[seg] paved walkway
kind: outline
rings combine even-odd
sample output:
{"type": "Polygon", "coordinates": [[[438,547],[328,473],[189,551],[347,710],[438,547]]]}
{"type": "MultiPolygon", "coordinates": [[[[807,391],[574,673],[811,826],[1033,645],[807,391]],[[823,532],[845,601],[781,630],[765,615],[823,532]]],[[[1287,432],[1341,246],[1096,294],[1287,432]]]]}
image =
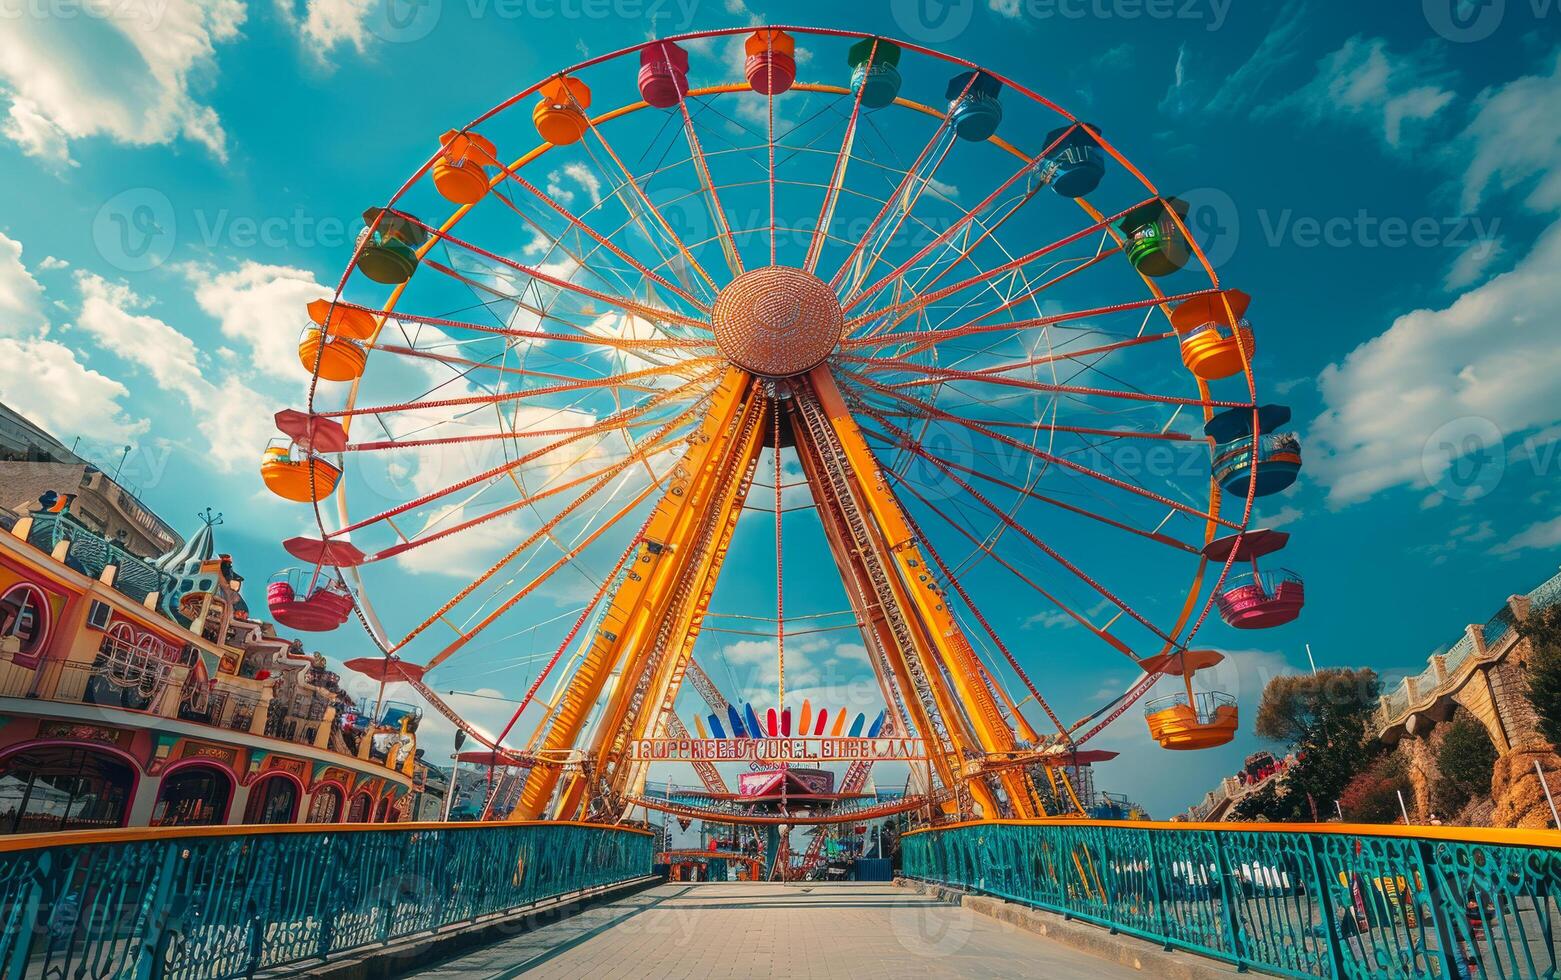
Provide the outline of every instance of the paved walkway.
{"type": "Polygon", "coordinates": [[[885,884],[728,884],[664,884],[412,975],[453,980],[506,980],[513,977],[582,978],[850,977],[856,980],[970,976],[1105,980],[1142,974],[964,909],[885,884]]]}

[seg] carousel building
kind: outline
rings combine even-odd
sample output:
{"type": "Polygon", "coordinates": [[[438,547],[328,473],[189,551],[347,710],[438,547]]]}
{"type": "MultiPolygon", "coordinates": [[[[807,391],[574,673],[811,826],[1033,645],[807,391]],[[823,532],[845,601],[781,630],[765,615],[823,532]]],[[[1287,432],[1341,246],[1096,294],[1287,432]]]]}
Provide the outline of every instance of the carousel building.
{"type": "Polygon", "coordinates": [[[152,558],[121,535],[108,535],[72,511],[76,493],[42,492],[38,505],[0,536],[0,834],[144,826],[392,821],[407,818],[417,777],[416,744],[417,712],[355,705],[322,657],[250,616],[232,559],[216,550],[218,515],[206,514],[191,538],[152,558]]]}

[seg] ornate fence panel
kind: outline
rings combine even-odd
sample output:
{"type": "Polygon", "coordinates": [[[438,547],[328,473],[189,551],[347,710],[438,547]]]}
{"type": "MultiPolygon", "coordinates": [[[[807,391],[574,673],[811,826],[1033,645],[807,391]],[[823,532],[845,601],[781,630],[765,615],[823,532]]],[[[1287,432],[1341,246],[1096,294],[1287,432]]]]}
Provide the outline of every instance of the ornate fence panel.
{"type": "Polygon", "coordinates": [[[155,977],[204,980],[246,976],[262,969],[311,961],[601,886],[649,875],[656,841],[650,832],[570,823],[507,824],[222,828],[56,835],[41,843],[22,838],[0,839],[0,977],[84,978],[155,977]]]}
{"type": "Polygon", "coordinates": [[[911,832],[902,838],[904,872],[908,877],[981,892],[1264,971],[1298,977],[1347,978],[1504,978],[1557,976],[1561,919],[1561,832],[1313,825],[1197,825],[1104,823],[1028,823],[999,821],[911,832]]]}

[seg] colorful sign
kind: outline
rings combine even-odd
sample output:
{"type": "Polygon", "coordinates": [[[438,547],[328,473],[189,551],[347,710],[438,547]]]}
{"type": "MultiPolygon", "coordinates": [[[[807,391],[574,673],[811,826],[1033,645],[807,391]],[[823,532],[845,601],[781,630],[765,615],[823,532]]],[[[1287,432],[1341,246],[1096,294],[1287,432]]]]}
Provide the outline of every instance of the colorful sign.
{"type": "Polygon", "coordinates": [[[924,760],[926,756],[922,739],[908,737],[853,738],[810,737],[806,738],[759,738],[713,739],[671,738],[637,739],[630,743],[629,757],[637,761],[697,761],[714,762],[731,761],[800,762],[903,761],[924,760]]]}

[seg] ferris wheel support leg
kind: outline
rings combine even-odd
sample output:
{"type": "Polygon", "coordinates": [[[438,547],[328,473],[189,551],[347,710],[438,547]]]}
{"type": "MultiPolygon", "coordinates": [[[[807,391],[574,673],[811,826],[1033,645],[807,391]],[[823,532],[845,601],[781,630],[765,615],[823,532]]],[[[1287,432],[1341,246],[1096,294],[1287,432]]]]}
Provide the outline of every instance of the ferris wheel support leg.
{"type": "Polygon", "coordinates": [[[937,655],[896,570],[881,532],[861,499],[865,491],[855,480],[829,416],[811,388],[798,392],[798,413],[804,423],[799,434],[799,445],[809,450],[826,492],[820,501],[820,513],[839,529],[836,537],[849,548],[844,560],[860,570],[874,612],[868,621],[882,630],[883,649],[916,728],[928,747],[929,759],[943,785],[953,794],[946,815],[973,817],[976,804],[987,817],[1000,815],[995,795],[966,763],[980,751],[971,733],[961,705],[942,681],[937,655]]]}
{"type": "MultiPolygon", "coordinates": [[[[890,562],[923,628],[924,635],[954,689],[951,693],[959,710],[969,719],[971,749],[981,754],[1013,752],[1017,743],[975,653],[929,573],[929,567],[900,506],[884,478],[828,367],[816,368],[809,376],[814,392],[830,420],[840,448],[872,516],[890,562]]],[[[1006,770],[997,775],[1011,805],[1019,817],[1037,817],[1032,787],[1022,772],[1006,770]]],[[[936,688],[943,686],[935,671],[929,673],[936,688]]],[[[972,779],[973,788],[982,781],[972,779]]],[[[998,815],[993,807],[987,815],[998,815]]]]}
{"type": "MultiPolygon", "coordinates": [[[[727,432],[750,386],[750,378],[741,370],[729,369],[713,395],[708,412],[645,527],[635,556],[580,664],[559,699],[555,716],[542,742],[542,750],[563,753],[574,746],[609,679],[627,655],[643,644],[665,606],[666,584],[680,574],[690,556],[676,546],[708,499],[715,453],[725,445],[727,432]]],[[[516,820],[537,819],[546,807],[564,772],[561,764],[547,763],[534,767],[511,818],[516,820]]],[[[570,812],[579,805],[585,776],[571,773],[556,812],[570,812]]]]}
{"type": "Polygon", "coordinates": [[[614,796],[621,795],[628,786],[638,787],[649,765],[643,760],[624,765],[628,739],[661,736],[674,716],[673,706],[685,675],[757,466],[770,408],[755,386],[727,446],[717,453],[718,483],[710,516],[697,538],[686,543],[695,554],[687,576],[672,589],[672,604],[658,631],[656,643],[638,669],[622,676],[638,683],[624,688],[629,700],[618,724],[600,729],[604,743],[597,756],[601,763],[599,771],[614,796]]]}
{"type": "Polygon", "coordinates": [[[753,437],[766,412],[764,402],[750,376],[738,371],[738,403],[731,419],[713,431],[695,480],[681,497],[685,506],[663,543],[674,559],[661,565],[648,593],[634,608],[619,637],[624,642],[621,664],[588,744],[587,756],[596,763],[589,779],[583,773],[569,779],[559,799],[555,817],[585,816],[593,794],[607,807],[622,794],[632,768],[624,763],[631,733],[643,735],[646,714],[661,703],[652,695],[669,690],[678,629],[688,629],[702,583],[718,571],[721,535],[738,503],[737,487],[758,457],[758,443],[753,437]]]}

